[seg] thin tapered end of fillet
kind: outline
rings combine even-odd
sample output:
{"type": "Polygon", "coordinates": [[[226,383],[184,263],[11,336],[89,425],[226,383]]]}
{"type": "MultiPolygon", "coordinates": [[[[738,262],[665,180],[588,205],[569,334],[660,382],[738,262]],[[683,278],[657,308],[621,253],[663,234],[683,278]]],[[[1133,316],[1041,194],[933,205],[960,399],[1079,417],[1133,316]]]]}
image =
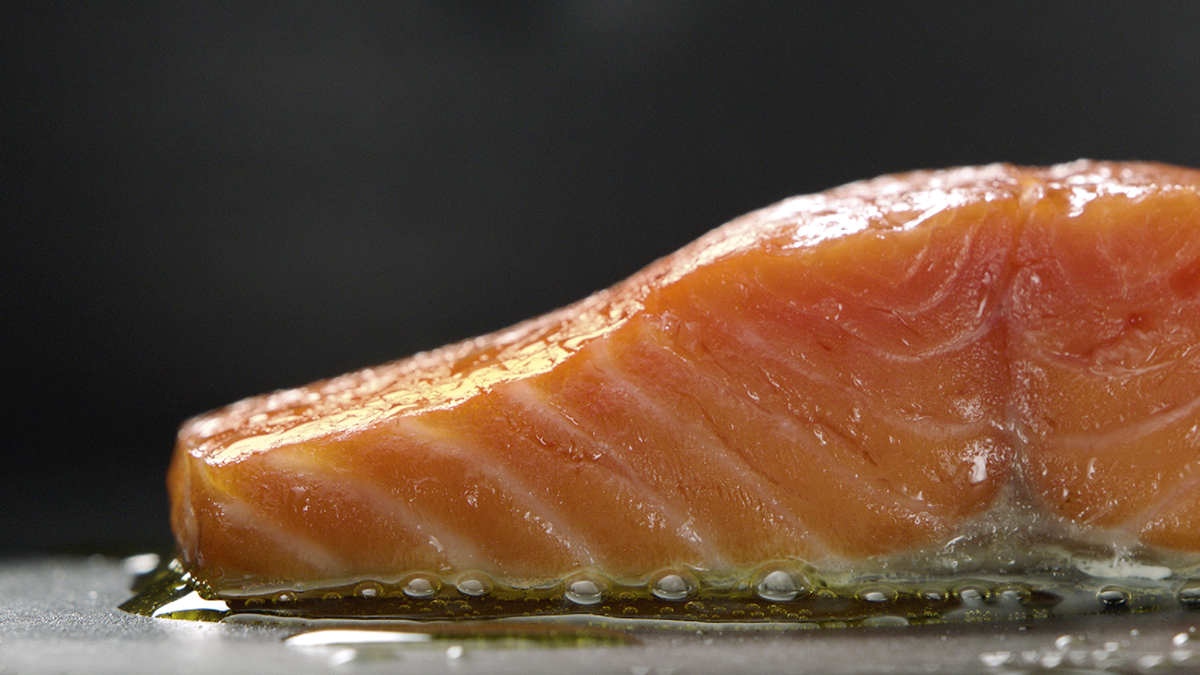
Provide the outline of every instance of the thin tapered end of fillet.
{"type": "Polygon", "coordinates": [[[1200,173],[1175,166],[1082,162],[1040,169],[999,165],[888,176],[788,200],[737,219],[608,290],[507,330],[341,377],[242,401],[184,424],[169,475],[173,526],[189,573],[216,592],[236,593],[293,583],[337,585],[355,580],[478,571],[516,587],[550,584],[580,569],[618,579],[645,579],[661,570],[684,568],[719,578],[774,560],[799,560],[819,567],[936,551],[1001,511],[1056,526],[1063,535],[1165,549],[1200,552],[1200,268],[1200,173]]]}

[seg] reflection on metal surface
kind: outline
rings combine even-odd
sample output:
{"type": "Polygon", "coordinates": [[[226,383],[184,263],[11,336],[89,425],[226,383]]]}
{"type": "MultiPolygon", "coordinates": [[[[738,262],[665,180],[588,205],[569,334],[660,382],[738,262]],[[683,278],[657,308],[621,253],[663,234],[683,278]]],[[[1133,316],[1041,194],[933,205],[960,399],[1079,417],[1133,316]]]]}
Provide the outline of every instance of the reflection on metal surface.
{"type": "Polygon", "coordinates": [[[186,595],[163,605],[154,610],[151,616],[155,618],[200,618],[196,617],[182,616],[186,613],[193,613],[210,612],[223,615],[228,612],[228,606],[224,601],[206,600],[193,590],[186,595]]]}
{"type": "Polygon", "coordinates": [[[319,627],[324,622],[314,622],[318,627],[306,629],[283,640],[287,647],[322,653],[331,665],[342,665],[353,662],[372,662],[396,660],[419,650],[426,655],[431,652],[442,653],[447,661],[462,659],[471,651],[489,652],[518,650],[576,648],[603,648],[642,644],[631,635],[581,623],[563,623],[552,625],[543,622],[503,621],[457,623],[446,625],[410,622],[361,621],[356,624],[332,622],[337,628],[319,627]]]}
{"type": "MultiPolygon", "coordinates": [[[[1178,648],[1148,653],[1136,647],[1139,630],[1131,629],[1128,638],[1109,639],[1101,642],[1089,640],[1086,636],[1069,634],[1058,637],[1052,645],[1037,649],[985,651],[979,654],[980,663],[993,672],[1006,674],[1052,672],[1077,673],[1148,673],[1185,668],[1191,669],[1200,664],[1200,657],[1195,650],[1178,648]]],[[[1186,639],[1189,632],[1176,635],[1175,642],[1181,637],[1186,639]]]]}
{"type": "MultiPolygon", "coordinates": [[[[537,675],[604,672],[643,675],[802,673],[873,675],[935,672],[992,675],[1018,673],[1101,671],[1108,673],[1200,672],[1200,613],[1183,609],[1148,612],[1116,611],[1015,621],[967,621],[894,627],[842,622],[738,623],[627,620],[584,615],[534,620],[510,619],[471,621],[314,620],[243,613],[218,622],[168,621],[112,610],[127,597],[130,578],[118,559],[96,557],[0,561],[0,661],[6,672],[96,672],[97,664],[124,675],[160,674],[165,663],[185,663],[196,672],[284,675],[347,672],[347,667],[371,670],[370,658],[385,658],[379,666],[394,674],[537,675]],[[322,630],[429,633],[431,640],[303,648],[285,642],[290,636],[322,630]]],[[[957,592],[984,603],[988,599],[963,587],[957,592]]],[[[1000,591],[994,598],[1016,603],[1019,595],[1000,591]]]]}
{"type": "MultiPolygon", "coordinates": [[[[914,635],[921,644],[930,643],[925,631],[942,627],[949,631],[991,626],[998,640],[975,652],[975,670],[990,674],[1053,672],[1147,673],[1200,667],[1200,639],[1193,624],[1174,632],[1168,643],[1147,649],[1138,617],[1190,618],[1192,580],[1128,579],[1117,585],[1112,578],[1057,574],[1015,579],[975,578],[944,581],[940,584],[872,580],[840,588],[804,571],[780,563],[761,570],[738,588],[741,598],[719,593],[676,570],[660,573],[648,582],[648,598],[630,597],[629,590],[583,574],[566,581],[557,605],[529,603],[484,579],[462,578],[455,584],[427,576],[407,577],[397,590],[377,582],[359,582],[353,591],[317,601],[285,591],[268,598],[227,602],[202,598],[176,560],[136,577],[137,595],[121,606],[127,611],[152,617],[214,622],[289,633],[279,638],[286,648],[315,657],[331,668],[436,658],[447,667],[503,652],[538,653],[547,649],[609,649],[681,642],[694,648],[749,640],[784,649],[807,647],[814,628],[842,629],[819,634],[864,637],[856,631],[904,627],[899,635],[914,635]],[[1086,629],[1034,638],[1039,625],[1050,627],[1063,620],[1087,621],[1089,616],[1115,621],[1124,616],[1135,628],[1091,637],[1086,629]],[[507,613],[471,615],[471,602],[509,603],[507,613]],[[675,616],[652,613],[648,602],[684,609],[675,616]],[[614,606],[636,608],[635,612],[612,611],[614,606]],[[459,614],[446,610],[458,602],[459,614]],[[1025,640],[1013,639],[1028,630],[1025,640]]],[[[143,570],[151,558],[130,558],[121,563],[126,571],[143,570]]],[[[631,665],[629,672],[658,673],[661,667],[631,665]]]]}

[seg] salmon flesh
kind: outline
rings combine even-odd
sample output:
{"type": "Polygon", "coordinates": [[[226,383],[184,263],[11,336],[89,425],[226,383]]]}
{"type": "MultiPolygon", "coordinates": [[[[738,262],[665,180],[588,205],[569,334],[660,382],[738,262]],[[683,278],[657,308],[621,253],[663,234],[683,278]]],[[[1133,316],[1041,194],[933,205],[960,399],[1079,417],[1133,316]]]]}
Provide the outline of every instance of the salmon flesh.
{"type": "Polygon", "coordinates": [[[181,429],[169,476],[172,522],[185,570],[208,595],[231,598],[376,584],[379,589],[458,583],[461,593],[547,588],[585,574],[598,594],[608,584],[656,584],[685,595],[698,584],[720,584],[781,563],[815,571],[943,568],[959,559],[978,566],[1039,565],[1037,544],[1188,565],[1200,558],[1200,171],[1159,165],[1082,161],[1043,169],[998,165],[887,176],[781,202],[732,221],[617,285],[562,309],[492,334],[314,384],[248,399],[189,420],[181,429]]]}

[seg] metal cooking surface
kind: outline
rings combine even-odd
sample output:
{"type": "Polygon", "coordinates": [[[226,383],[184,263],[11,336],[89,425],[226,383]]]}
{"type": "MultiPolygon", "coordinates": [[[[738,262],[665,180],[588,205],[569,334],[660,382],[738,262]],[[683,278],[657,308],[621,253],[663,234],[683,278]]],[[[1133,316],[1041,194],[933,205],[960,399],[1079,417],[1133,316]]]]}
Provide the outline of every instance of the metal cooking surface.
{"type": "Polygon", "coordinates": [[[1107,615],[1025,622],[829,629],[786,627],[725,627],[691,624],[669,628],[624,628],[612,633],[607,625],[592,633],[609,637],[563,644],[532,639],[479,640],[466,636],[434,638],[396,624],[368,623],[364,629],[333,631],[338,626],[213,624],[148,618],[122,613],[116,606],[129,597],[130,574],[119,559],[91,557],[0,561],[0,674],[19,673],[322,673],[622,673],[632,675],[682,675],[686,673],[983,673],[1104,671],[1109,673],[1200,672],[1200,613],[1182,611],[1128,615],[1107,615]]]}

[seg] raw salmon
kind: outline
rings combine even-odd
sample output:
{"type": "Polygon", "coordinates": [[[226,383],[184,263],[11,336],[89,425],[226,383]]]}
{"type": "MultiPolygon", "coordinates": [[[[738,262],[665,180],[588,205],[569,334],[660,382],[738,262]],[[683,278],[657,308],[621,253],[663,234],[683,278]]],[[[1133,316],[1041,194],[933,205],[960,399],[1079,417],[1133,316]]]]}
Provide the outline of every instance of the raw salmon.
{"type": "Polygon", "coordinates": [[[409,575],[480,574],[476,589],[546,587],[581,571],[624,583],[642,583],[665,570],[683,570],[667,586],[733,577],[771,561],[802,561],[816,569],[939,551],[989,523],[1002,535],[1042,528],[1084,542],[1183,554],[1200,552],[1200,172],[1160,165],[1081,162],[1041,169],[999,165],[889,176],[787,200],[735,220],[617,285],[561,310],[499,332],[352,374],[239,402],[186,422],[168,475],[174,529],[187,572],[210,593],[229,597],[363,582],[401,583],[409,575]]]}

